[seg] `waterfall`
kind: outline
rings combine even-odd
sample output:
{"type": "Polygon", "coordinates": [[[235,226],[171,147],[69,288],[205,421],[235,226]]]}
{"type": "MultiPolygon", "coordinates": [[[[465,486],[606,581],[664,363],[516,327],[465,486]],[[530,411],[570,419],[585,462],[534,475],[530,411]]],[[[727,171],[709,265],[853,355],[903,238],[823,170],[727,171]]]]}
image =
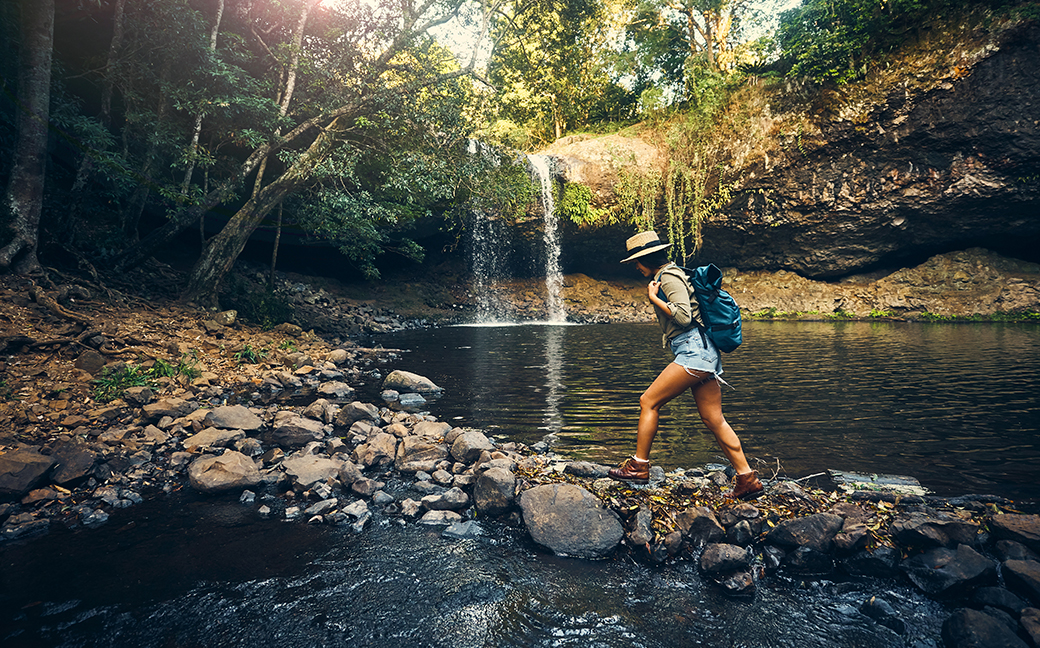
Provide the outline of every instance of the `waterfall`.
{"type": "Polygon", "coordinates": [[[506,308],[495,292],[495,285],[498,281],[507,278],[508,260],[505,248],[508,237],[504,223],[500,219],[494,218],[481,210],[475,210],[472,215],[469,240],[473,279],[473,288],[477,306],[476,323],[483,324],[494,323],[509,319],[506,308]]]}
{"type": "Polygon", "coordinates": [[[545,274],[547,295],[546,300],[547,320],[552,323],[561,323],[567,321],[561,294],[563,279],[559,261],[561,249],[559,240],[558,221],[553,200],[551,175],[547,156],[540,155],[527,155],[531,166],[539,176],[544,217],[544,238],[546,254],[545,274]]]}

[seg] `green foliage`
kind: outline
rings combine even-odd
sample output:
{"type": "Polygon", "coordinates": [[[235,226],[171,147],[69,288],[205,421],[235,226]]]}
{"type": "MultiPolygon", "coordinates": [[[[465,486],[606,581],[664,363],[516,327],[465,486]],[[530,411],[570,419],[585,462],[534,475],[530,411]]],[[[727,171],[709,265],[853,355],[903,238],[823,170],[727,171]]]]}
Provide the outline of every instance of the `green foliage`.
{"type": "Polygon", "coordinates": [[[819,0],[805,0],[801,6],[782,13],[777,34],[777,41],[782,51],[782,59],[793,75],[807,77],[819,83],[829,82],[841,85],[864,76],[868,61],[893,48],[905,44],[908,38],[922,30],[933,20],[946,13],[980,6],[1001,4],[999,0],[978,2],[973,0],[819,0]]]}
{"type": "Polygon", "coordinates": [[[255,349],[249,344],[245,344],[239,351],[235,352],[233,356],[239,365],[247,363],[250,364],[258,364],[267,357],[269,353],[268,349],[264,348],[255,349]]]}
{"type": "Polygon", "coordinates": [[[854,313],[838,308],[834,312],[825,314],[829,319],[838,320],[844,320],[855,319],[856,315],[854,313]]]}
{"type": "Polygon", "coordinates": [[[154,386],[153,376],[149,371],[137,365],[123,364],[113,368],[105,367],[98,378],[92,381],[94,385],[94,397],[97,402],[106,403],[122,397],[126,389],[139,386],[146,387],[154,386]]]}
{"type": "Polygon", "coordinates": [[[280,350],[297,351],[297,346],[296,342],[290,339],[286,339],[279,343],[278,348],[280,350]]]}
{"type": "Polygon", "coordinates": [[[869,315],[870,318],[887,318],[896,317],[896,312],[888,310],[872,309],[869,315]]]}
{"type": "Polygon", "coordinates": [[[578,224],[592,223],[598,221],[603,215],[602,211],[596,209],[591,206],[593,195],[591,191],[587,186],[577,183],[566,183],[563,187],[563,193],[556,205],[556,209],[560,216],[578,224]]]}
{"type": "Polygon", "coordinates": [[[156,359],[148,374],[152,376],[173,378],[179,376],[183,376],[190,380],[196,378],[201,375],[201,371],[198,367],[198,359],[196,351],[192,351],[181,355],[176,365],[167,362],[161,358],[156,359]]]}

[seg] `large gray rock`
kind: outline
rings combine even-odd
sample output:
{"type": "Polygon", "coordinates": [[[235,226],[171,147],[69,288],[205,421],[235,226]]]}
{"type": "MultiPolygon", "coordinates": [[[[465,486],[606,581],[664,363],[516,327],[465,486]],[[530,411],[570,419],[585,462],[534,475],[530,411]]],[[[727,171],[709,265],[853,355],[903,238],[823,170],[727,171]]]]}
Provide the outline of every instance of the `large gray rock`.
{"type": "Polygon", "coordinates": [[[403,437],[397,447],[395,461],[395,467],[402,472],[414,473],[419,471],[432,472],[438,462],[448,457],[448,449],[442,444],[432,442],[429,437],[411,435],[403,437]]]}
{"type": "Polygon", "coordinates": [[[372,437],[365,443],[357,447],[354,454],[356,461],[367,467],[389,464],[394,461],[398,439],[389,433],[381,432],[372,437]]]}
{"type": "Polygon", "coordinates": [[[40,454],[33,448],[19,448],[0,456],[0,496],[10,496],[19,497],[26,494],[35,486],[42,481],[56,461],[53,457],[40,454]]]}
{"type": "Polygon", "coordinates": [[[233,444],[234,442],[245,438],[245,432],[239,429],[221,429],[214,427],[209,427],[196,434],[189,436],[182,441],[182,445],[185,450],[190,452],[194,452],[207,447],[227,447],[233,444]]]}
{"type": "Polygon", "coordinates": [[[992,516],[990,526],[993,537],[999,540],[1008,540],[1018,542],[1028,547],[1035,552],[1040,552],[1040,515],[1003,514],[992,516]]]}
{"type": "Polygon", "coordinates": [[[337,478],[344,466],[342,461],[314,455],[305,455],[295,454],[283,460],[282,465],[287,475],[292,479],[293,483],[303,488],[309,488],[318,483],[322,483],[332,478],[337,478]]]}
{"type": "Polygon", "coordinates": [[[945,648],[1029,648],[1027,644],[1020,638],[1004,623],[987,613],[970,609],[958,609],[944,622],[941,633],[945,648]]]}
{"type": "Polygon", "coordinates": [[[678,526],[691,545],[695,547],[721,542],[725,536],[725,531],[712,511],[706,507],[691,507],[676,515],[676,521],[678,526]]]}
{"type": "Polygon", "coordinates": [[[412,430],[413,434],[430,437],[445,437],[452,429],[450,425],[444,422],[426,421],[422,421],[415,424],[412,430]]]}
{"type": "Polygon", "coordinates": [[[706,546],[700,558],[700,567],[703,573],[710,576],[714,576],[748,568],[751,563],[749,553],[746,548],[730,544],[720,543],[713,543],[706,546]]]}
{"type": "Polygon", "coordinates": [[[423,507],[429,510],[451,510],[458,511],[463,510],[469,506],[470,502],[468,495],[458,487],[454,487],[442,493],[424,496],[421,500],[423,507]]]}
{"type": "Polygon", "coordinates": [[[904,546],[924,547],[954,547],[960,544],[974,545],[979,524],[939,513],[910,512],[899,515],[890,525],[890,533],[898,543],[904,546]]]}
{"type": "Polygon", "coordinates": [[[238,452],[229,451],[219,456],[208,456],[197,459],[189,466],[188,471],[189,480],[192,487],[201,492],[212,493],[251,487],[259,483],[261,478],[260,474],[253,460],[238,452]]]}
{"type": "Polygon", "coordinates": [[[455,438],[451,445],[451,454],[457,461],[468,464],[472,463],[478,459],[484,451],[492,452],[494,446],[488,438],[481,432],[474,430],[466,430],[455,438]]]}
{"type": "Polygon", "coordinates": [[[1003,563],[1002,572],[1009,587],[1028,599],[1036,606],[1040,606],[1040,562],[1019,560],[1010,560],[1003,563]]]}
{"type": "Polygon", "coordinates": [[[388,375],[384,381],[383,386],[384,390],[389,389],[397,391],[401,393],[413,392],[423,394],[439,394],[444,390],[431,380],[421,375],[410,372],[399,370],[395,370],[388,375]]]}
{"type": "Polygon", "coordinates": [[[284,448],[299,448],[310,442],[323,439],[325,435],[323,423],[300,416],[288,411],[280,411],[276,416],[272,429],[263,435],[263,439],[266,443],[280,446],[284,448]]]}
{"type": "Polygon", "coordinates": [[[513,473],[502,468],[492,468],[483,472],[477,479],[473,490],[474,503],[478,512],[489,515],[498,515],[507,512],[513,505],[515,497],[516,479],[513,473]]]}
{"type": "Polygon", "coordinates": [[[236,429],[246,431],[254,431],[260,429],[264,422],[246,407],[241,405],[217,407],[206,414],[204,424],[213,427],[227,429],[236,429]]]}
{"type": "Polygon", "coordinates": [[[520,498],[520,505],[527,528],[535,542],[548,548],[558,555],[593,559],[605,557],[612,553],[623,536],[623,527],[617,515],[605,507],[600,500],[583,488],[570,484],[563,483],[540,485],[523,492],[520,498]]]}
{"type": "Polygon", "coordinates": [[[826,553],[832,549],[835,536],[840,532],[844,524],[844,519],[840,516],[828,513],[820,513],[805,517],[786,520],[780,523],[768,534],[767,538],[770,542],[784,547],[791,548],[806,546],[817,551],[826,553]]]}
{"type": "Polygon", "coordinates": [[[318,389],[318,393],[333,402],[338,403],[346,402],[354,397],[355,390],[346,383],[339,381],[329,381],[320,385],[318,389]]]}
{"type": "Polygon", "coordinates": [[[937,548],[907,559],[900,566],[910,580],[920,589],[928,594],[938,596],[963,592],[980,585],[995,583],[997,573],[995,561],[981,555],[969,546],[961,544],[955,549],[937,548]]]}
{"type": "Polygon", "coordinates": [[[335,421],[337,425],[344,427],[349,427],[358,421],[364,421],[371,424],[374,424],[379,421],[379,412],[378,408],[371,404],[354,401],[343,406],[338,413],[335,421]]]}

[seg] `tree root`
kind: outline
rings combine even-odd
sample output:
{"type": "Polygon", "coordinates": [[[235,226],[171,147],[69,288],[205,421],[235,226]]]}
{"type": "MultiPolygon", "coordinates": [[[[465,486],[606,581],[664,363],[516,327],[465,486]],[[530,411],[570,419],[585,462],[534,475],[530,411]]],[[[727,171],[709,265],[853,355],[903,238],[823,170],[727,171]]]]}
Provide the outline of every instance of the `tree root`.
{"type": "Polygon", "coordinates": [[[62,306],[53,298],[48,295],[44,289],[39,286],[34,284],[30,290],[30,294],[37,303],[40,304],[59,317],[80,323],[89,327],[92,323],[91,319],[68,310],[62,306]]]}

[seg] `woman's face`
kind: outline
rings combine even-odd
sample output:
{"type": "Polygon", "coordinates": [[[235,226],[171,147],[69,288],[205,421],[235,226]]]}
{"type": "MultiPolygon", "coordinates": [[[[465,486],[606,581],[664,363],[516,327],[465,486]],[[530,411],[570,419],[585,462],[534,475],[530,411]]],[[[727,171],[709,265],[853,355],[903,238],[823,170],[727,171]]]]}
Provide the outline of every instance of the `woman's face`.
{"type": "Polygon", "coordinates": [[[649,268],[639,261],[637,259],[635,262],[636,267],[639,271],[644,277],[648,277],[655,273],[653,269],[649,268]]]}

